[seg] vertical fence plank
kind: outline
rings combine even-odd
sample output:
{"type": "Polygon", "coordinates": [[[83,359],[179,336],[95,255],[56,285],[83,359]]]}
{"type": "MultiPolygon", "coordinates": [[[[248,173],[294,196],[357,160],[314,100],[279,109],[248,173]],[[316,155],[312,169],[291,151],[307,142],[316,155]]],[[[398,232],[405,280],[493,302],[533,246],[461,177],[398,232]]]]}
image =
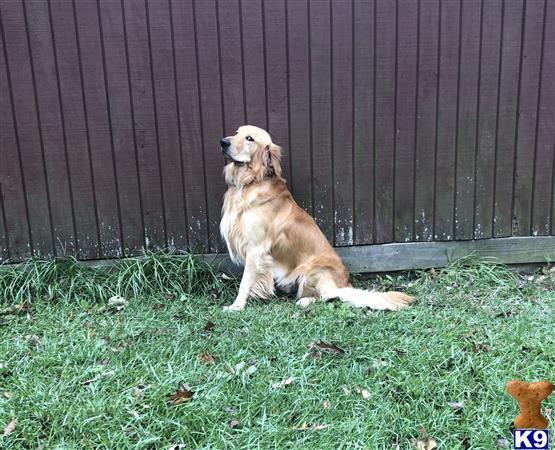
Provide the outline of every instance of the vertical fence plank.
{"type": "Polygon", "coordinates": [[[395,203],[394,207],[395,235],[395,241],[402,242],[412,241],[414,232],[413,225],[415,175],[414,171],[415,153],[415,119],[417,112],[417,99],[418,41],[419,30],[418,21],[419,2],[411,0],[398,0],[398,7],[397,77],[396,100],[398,106],[396,110],[396,122],[397,126],[395,132],[396,143],[395,160],[395,203]]]}
{"type": "Polygon", "coordinates": [[[67,165],[67,147],[64,133],[63,114],[61,108],[58,84],[58,76],[53,46],[52,31],[50,25],[48,3],[44,0],[39,0],[30,2],[23,2],[31,57],[31,68],[34,79],[34,90],[39,130],[40,145],[43,153],[50,203],[55,251],[55,255],[75,254],[75,242],[73,212],[73,203],[71,195],[72,188],[67,165]]]}
{"type": "MultiPolygon", "coordinates": [[[[198,67],[201,104],[201,118],[203,125],[203,150],[205,154],[208,213],[209,235],[210,247],[213,251],[225,248],[219,234],[219,228],[221,201],[225,188],[222,173],[223,160],[219,146],[219,141],[224,134],[224,129],[222,117],[222,101],[221,97],[220,70],[218,33],[217,28],[216,3],[212,0],[202,1],[194,0],[195,9],[198,67]]],[[[255,70],[261,70],[257,66],[255,70]]]]}
{"type": "Polygon", "coordinates": [[[519,101],[517,127],[516,150],[513,195],[513,234],[522,236],[529,235],[531,228],[531,217],[533,197],[533,179],[536,125],[538,109],[540,72],[542,44],[544,29],[544,17],[545,1],[527,1],[525,5],[525,16],[524,33],[521,56],[521,70],[519,92],[519,101]]]}
{"type": "Polygon", "coordinates": [[[334,209],[333,213],[334,229],[334,243],[339,246],[351,245],[354,243],[353,212],[354,207],[353,202],[353,121],[353,45],[352,0],[331,1],[332,11],[332,72],[331,76],[333,109],[332,108],[333,152],[333,158],[334,184],[332,188],[334,192],[334,209]]]}
{"type": "Polygon", "coordinates": [[[241,22],[242,41],[245,63],[243,68],[245,81],[244,92],[246,105],[247,123],[256,126],[267,129],[268,127],[266,88],[266,70],[265,39],[265,31],[263,26],[262,3],[260,0],[240,0],[241,22]]]}
{"type": "Polygon", "coordinates": [[[477,105],[479,77],[479,61],[480,43],[482,27],[481,22],[482,17],[481,8],[483,0],[466,0],[461,3],[462,9],[461,23],[459,81],[457,140],[455,217],[455,239],[471,239],[473,235],[474,197],[474,169],[476,146],[476,128],[478,113],[477,105]]]}
{"type": "Polygon", "coordinates": [[[15,118],[11,82],[8,72],[2,15],[2,10],[0,6],[0,77],[2,81],[0,85],[0,139],[0,186],[2,198],[2,209],[5,232],[5,239],[3,253],[3,258],[10,257],[14,262],[32,256],[32,247],[26,191],[20,157],[20,147],[14,120],[15,118]]]}
{"type": "Polygon", "coordinates": [[[524,2],[520,0],[504,1],[504,7],[502,37],[501,62],[500,66],[497,128],[496,137],[497,141],[495,163],[495,186],[493,221],[493,231],[495,237],[511,236],[512,232],[512,202],[515,138],[519,75],[519,66],[521,47],[524,2]]]}
{"type": "Polygon", "coordinates": [[[376,0],[375,49],[375,121],[374,192],[375,196],[374,205],[374,243],[392,242],[393,234],[393,202],[395,181],[394,176],[395,142],[395,110],[396,106],[395,97],[396,71],[396,37],[397,33],[396,14],[396,3],[388,0],[376,0]]]}
{"type": "Polygon", "coordinates": [[[474,186],[475,192],[475,214],[473,236],[476,239],[492,237],[492,227],[494,180],[494,161],[496,142],[497,109],[500,54],[502,7],[502,2],[489,2],[484,2],[481,48],[480,78],[479,93],[479,110],[477,136],[476,163],[475,168],[476,177],[474,186]]]}
{"type": "Polygon", "coordinates": [[[309,212],[313,212],[312,188],[311,153],[312,143],[310,133],[310,55],[308,31],[309,27],[308,2],[292,1],[286,1],[287,11],[288,32],[287,36],[289,76],[288,75],[289,91],[290,141],[291,175],[290,186],[296,200],[302,208],[309,212]]]}
{"type": "MultiPolygon", "coordinates": [[[[126,41],[122,5],[119,1],[103,2],[94,6],[94,2],[75,2],[76,10],[81,26],[79,38],[82,42],[81,49],[87,114],[92,158],[95,163],[94,173],[101,226],[102,231],[103,215],[101,211],[107,209],[107,195],[113,201],[117,201],[121,226],[122,245],[124,255],[129,256],[142,252],[145,246],[145,228],[142,212],[141,189],[139,181],[137,149],[133,131],[135,124],[130,94],[129,63],[126,50],[126,41]]],[[[107,245],[103,239],[103,246],[107,245]]]]}
{"type": "Polygon", "coordinates": [[[438,47],[439,2],[430,0],[422,1],[419,14],[420,19],[418,76],[418,97],[417,101],[415,162],[414,215],[415,241],[433,241],[434,229],[434,206],[435,190],[434,183],[426,183],[422,180],[433,180],[435,173],[436,134],[438,75],[437,71],[438,47]]]}
{"type": "Polygon", "coordinates": [[[330,1],[310,2],[310,25],[311,91],[311,113],[312,157],[314,212],[314,217],[317,223],[329,241],[333,241],[334,230],[333,217],[333,184],[334,186],[332,163],[333,158],[332,141],[332,111],[334,106],[331,94],[331,41],[332,37],[330,32],[331,20],[330,1]]]}
{"type": "Polygon", "coordinates": [[[456,137],[458,97],[458,76],[459,64],[458,60],[460,25],[460,1],[440,1],[440,32],[438,98],[438,120],[436,141],[437,151],[436,158],[435,189],[434,240],[454,240],[454,211],[456,144],[456,137]]]}
{"type": "Polygon", "coordinates": [[[185,250],[187,246],[187,225],[183,191],[182,168],[182,154],[180,147],[175,86],[173,66],[173,51],[170,18],[169,0],[165,1],[157,1],[147,0],[149,45],[151,56],[155,120],[160,156],[162,192],[164,196],[165,214],[165,223],[168,248],[185,250]]]}
{"type": "Polygon", "coordinates": [[[283,177],[290,181],[291,177],[291,166],[288,117],[289,119],[288,94],[288,57],[286,26],[286,11],[285,0],[263,0],[264,23],[266,48],[266,83],[267,89],[266,93],[268,106],[268,126],[273,138],[283,149],[282,167],[283,177]]]}
{"type": "Polygon", "coordinates": [[[2,184],[0,181],[0,261],[9,261],[10,256],[9,251],[9,242],[5,209],[4,204],[4,197],[2,188],[2,184]]]}
{"type": "Polygon", "coordinates": [[[355,184],[354,213],[354,232],[355,244],[369,244],[373,242],[374,229],[373,214],[373,191],[374,187],[373,166],[374,118],[373,114],[374,94],[373,88],[374,84],[374,47],[373,43],[375,2],[363,0],[355,0],[353,5],[354,61],[354,115],[353,119],[354,147],[354,180],[355,184]]]}
{"type": "Polygon", "coordinates": [[[553,100],[555,96],[555,5],[553,1],[547,2],[545,16],[543,43],[543,59],[539,100],[539,113],[537,119],[536,154],[535,158],[536,162],[534,170],[535,178],[532,211],[532,235],[550,235],[550,222],[553,223],[553,204],[555,204],[555,191],[553,190],[555,161],[555,144],[554,140],[555,132],[555,104],[553,100]]]}
{"type": "Polygon", "coordinates": [[[200,109],[195,40],[195,30],[192,1],[172,0],[172,28],[174,37],[177,102],[180,111],[181,145],[184,165],[183,171],[187,209],[189,248],[197,253],[209,251],[208,242],[208,235],[206,189],[206,162],[203,150],[202,121],[200,109]]]}
{"type": "Polygon", "coordinates": [[[49,194],[49,190],[46,176],[34,92],[34,83],[31,66],[29,45],[26,33],[26,23],[21,2],[3,2],[1,6],[2,18],[2,35],[6,52],[8,74],[7,79],[11,92],[12,105],[18,142],[20,162],[28,209],[30,229],[30,244],[34,254],[45,256],[54,256],[54,234],[52,228],[49,194]]]}
{"type": "Polygon", "coordinates": [[[243,85],[243,58],[241,24],[240,0],[217,2],[219,25],[220,46],[222,73],[222,91],[223,115],[225,124],[223,136],[233,135],[239,126],[243,126],[247,122],[245,106],[246,102],[245,95],[245,89],[243,85]]]}
{"type": "MultiPolygon", "coordinates": [[[[135,137],[139,161],[139,166],[143,207],[146,249],[158,250],[167,247],[166,213],[165,196],[162,180],[162,172],[159,142],[159,131],[157,127],[154,106],[154,97],[152,73],[153,68],[149,42],[146,8],[146,2],[123,0],[124,16],[123,16],[128,57],[128,67],[130,79],[132,104],[134,117],[135,137]]],[[[115,2],[106,2],[106,14],[103,7],[103,20],[108,21],[110,16],[108,8],[115,2]]],[[[120,5],[114,4],[114,8],[120,5]]]]}
{"type": "Polygon", "coordinates": [[[57,64],[57,69],[59,80],[61,110],[63,117],[66,146],[66,156],[71,182],[76,235],[76,253],[78,258],[87,259],[99,258],[98,221],[96,203],[88,144],[87,125],[85,115],[84,94],[82,90],[79,58],[76,35],[76,25],[72,8],[64,0],[55,0],[50,2],[54,48],[57,64]]]}

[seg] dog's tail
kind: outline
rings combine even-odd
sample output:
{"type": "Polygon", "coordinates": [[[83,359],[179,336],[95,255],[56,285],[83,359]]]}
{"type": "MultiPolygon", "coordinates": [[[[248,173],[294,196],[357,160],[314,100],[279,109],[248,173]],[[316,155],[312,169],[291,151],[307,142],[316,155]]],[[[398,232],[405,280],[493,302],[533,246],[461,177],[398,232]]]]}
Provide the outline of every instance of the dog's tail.
{"type": "Polygon", "coordinates": [[[407,306],[414,301],[414,298],[404,293],[395,291],[387,292],[368,291],[349,287],[337,288],[329,292],[329,298],[339,297],[342,301],[350,303],[353,307],[362,308],[367,308],[379,310],[397,310],[407,306]]]}

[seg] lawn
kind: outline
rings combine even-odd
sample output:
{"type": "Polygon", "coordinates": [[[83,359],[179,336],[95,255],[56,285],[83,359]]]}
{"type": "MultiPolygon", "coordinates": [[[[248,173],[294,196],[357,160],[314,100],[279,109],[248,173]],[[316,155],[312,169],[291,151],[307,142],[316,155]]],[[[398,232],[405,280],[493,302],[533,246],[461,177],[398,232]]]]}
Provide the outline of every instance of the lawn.
{"type": "MultiPolygon", "coordinates": [[[[357,285],[406,290],[417,297],[417,303],[402,311],[390,313],[356,310],[338,302],[319,303],[301,311],[290,297],[250,302],[242,313],[223,312],[222,307],[232,302],[239,281],[223,279],[194,258],[154,255],[143,260],[125,262],[115,271],[88,268],[71,261],[31,262],[25,267],[0,269],[0,435],[1,449],[124,449],[128,448],[247,449],[385,449],[426,448],[428,438],[444,449],[481,449],[512,448],[511,423],[518,410],[515,401],[504,392],[505,383],[513,377],[526,380],[555,379],[555,270],[543,269],[532,276],[513,273],[503,266],[461,260],[444,269],[355,281],[357,285]],[[116,293],[127,301],[108,301],[116,293]]],[[[547,412],[555,406],[555,393],[542,403],[547,412]]]]}

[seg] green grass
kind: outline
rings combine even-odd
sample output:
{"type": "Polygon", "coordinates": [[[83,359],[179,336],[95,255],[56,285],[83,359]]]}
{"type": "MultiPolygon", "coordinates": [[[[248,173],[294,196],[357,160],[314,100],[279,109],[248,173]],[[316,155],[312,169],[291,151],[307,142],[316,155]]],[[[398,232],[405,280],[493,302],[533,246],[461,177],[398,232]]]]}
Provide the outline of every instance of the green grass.
{"type": "MultiPolygon", "coordinates": [[[[504,437],[512,449],[510,427],[518,406],[503,390],[507,380],[555,379],[555,273],[537,274],[532,281],[501,266],[463,261],[442,270],[376,278],[356,284],[407,290],[419,299],[411,308],[394,313],[360,311],[336,302],[314,304],[305,311],[295,306],[292,298],[250,301],[242,313],[225,313],[221,307],[232,302],[238,286],[237,280],[225,281],[194,258],[152,254],[147,259],[127,262],[110,271],[87,268],[72,261],[31,261],[26,266],[0,268],[0,429],[0,431],[0,449],[168,448],[181,443],[193,448],[329,449],[356,448],[380,449],[415,448],[423,427],[442,449],[495,449],[497,440],[504,437]],[[182,382],[194,393],[191,400],[174,406],[167,401],[182,382]],[[308,344],[321,341],[338,345],[346,353],[314,353],[308,344]],[[129,300],[127,306],[119,311],[108,306],[108,297],[118,294],[129,300]],[[1,433],[12,418],[18,419],[14,431],[4,438],[1,433]],[[197,355],[206,351],[217,360],[213,365],[204,364],[197,355]],[[278,389],[272,385],[292,376],[293,383],[278,389]],[[462,409],[452,408],[448,402],[462,402],[462,409]]],[[[543,405],[555,407],[555,393],[543,405]]]]}

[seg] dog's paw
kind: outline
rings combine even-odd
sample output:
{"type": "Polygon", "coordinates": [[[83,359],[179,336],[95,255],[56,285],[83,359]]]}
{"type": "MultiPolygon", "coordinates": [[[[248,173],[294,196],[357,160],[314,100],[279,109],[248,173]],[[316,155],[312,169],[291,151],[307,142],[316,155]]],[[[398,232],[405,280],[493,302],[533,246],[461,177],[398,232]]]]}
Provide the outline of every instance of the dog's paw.
{"type": "Polygon", "coordinates": [[[237,304],[233,304],[226,306],[224,306],[223,310],[226,311],[242,311],[245,307],[245,305],[237,304]]]}
{"type": "Polygon", "coordinates": [[[316,301],[316,298],[312,297],[302,297],[304,298],[300,298],[296,303],[296,305],[301,307],[304,308],[308,307],[308,306],[316,301]]]}

